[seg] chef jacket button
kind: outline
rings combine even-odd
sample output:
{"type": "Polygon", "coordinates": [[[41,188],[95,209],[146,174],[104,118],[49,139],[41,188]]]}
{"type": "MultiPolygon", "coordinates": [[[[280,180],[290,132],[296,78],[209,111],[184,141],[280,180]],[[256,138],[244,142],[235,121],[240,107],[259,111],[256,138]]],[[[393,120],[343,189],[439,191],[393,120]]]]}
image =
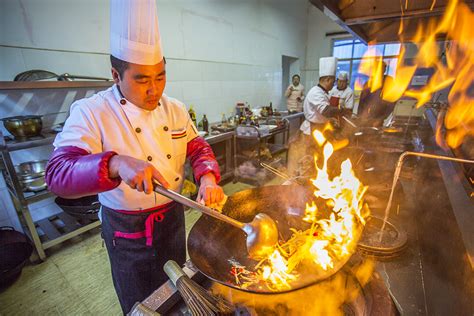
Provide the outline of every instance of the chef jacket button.
{"type": "Polygon", "coordinates": [[[148,156],[147,159],[148,161],[152,161],[152,157],[150,156],[148,156]]]}
{"type": "Polygon", "coordinates": [[[177,177],[175,179],[176,182],[180,180],[179,179],[181,178],[177,177]]]}
{"type": "Polygon", "coordinates": [[[165,130],[163,131],[168,131],[168,127],[166,126],[165,125],[163,129],[165,130]]]}
{"type": "Polygon", "coordinates": [[[135,129],[136,133],[140,133],[141,132],[141,128],[138,127],[135,129]]]}
{"type": "Polygon", "coordinates": [[[161,102],[158,102],[158,106],[161,106],[161,102]]]}
{"type": "Polygon", "coordinates": [[[167,156],[168,159],[171,159],[172,156],[169,154],[167,156]]]}
{"type": "Polygon", "coordinates": [[[120,101],[121,104],[124,105],[126,104],[126,100],[122,98],[120,101]]]}

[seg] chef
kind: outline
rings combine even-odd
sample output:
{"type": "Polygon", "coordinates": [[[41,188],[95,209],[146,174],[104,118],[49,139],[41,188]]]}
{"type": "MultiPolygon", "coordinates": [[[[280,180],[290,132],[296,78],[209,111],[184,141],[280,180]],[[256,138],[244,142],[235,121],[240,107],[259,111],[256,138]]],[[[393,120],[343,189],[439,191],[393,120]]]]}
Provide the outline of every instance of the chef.
{"type": "Polygon", "coordinates": [[[348,73],[344,71],[340,71],[337,77],[337,85],[330,90],[329,94],[330,98],[330,102],[333,103],[340,108],[348,110],[353,110],[353,103],[354,98],[353,91],[348,85],[348,73]]]}
{"type": "Polygon", "coordinates": [[[319,83],[309,91],[304,101],[304,107],[303,105],[305,119],[300,128],[304,137],[309,138],[313,130],[316,129],[322,130],[324,126],[331,118],[336,118],[344,112],[337,107],[330,106],[330,101],[329,92],[333,87],[335,80],[336,67],[337,63],[337,58],[333,57],[322,57],[319,62],[319,83]]]}
{"type": "Polygon", "coordinates": [[[110,45],[112,70],[112,76],[115,83],[111,88],[73,103],[63,130],[54,141],[55,150],[46,169],[46,180],[51,191],[67,199],[98,194],[101,207],[102,233],[109,256],[114,286],[124,313],[129,312],[135,303],[144,299],[168,279],[163,271],[163,264],[170,259],[183,264],[186,258],[184,213],[183,208],[165,197],[153,192],[153,183],[156,182],[174,191],[180,192],[183,183],[185,160],[189,159],[194,172],[194,176],[199,185],[198,200],[208,205],[218,203],[224,198],[222,188],[217,185],[220,178],[219,168],[211,148],[198,134],[183,104],[177,100],[163,94],[166,81],[165,59],[162,51],[155,0],[112,0],[110,13],[111,25],[110,45]]]}
{"type": "MultiPolygon", "coordinates": [[[[394,78],[386,74],[387,66],[387,62],[382,62],[381,72],[374,75],[382,77],[382,86],[378,89],[372,92],[367,82],[365,83],[361,93],[358,109],[358,113],[361,123],[365,126],[379,127],[383,125],[384,120],[390,116],[394,109],[396,102],[390,102],[383,99],[383,90],[385,85],[391,86],[394,78]]],[[[375,68],[379,70],[379,67],[375,68]]]]}
{"type": "Polygon", "coordinates": [[[300,82],[300,76],[296,74],[292,76],[292,84],[289,85],[285,92],[285,96],[287,99],[287,108],[290,114],[298,112],[302,112],[303,108],[302,102],[304,98],[304,86],[300,82]]]}

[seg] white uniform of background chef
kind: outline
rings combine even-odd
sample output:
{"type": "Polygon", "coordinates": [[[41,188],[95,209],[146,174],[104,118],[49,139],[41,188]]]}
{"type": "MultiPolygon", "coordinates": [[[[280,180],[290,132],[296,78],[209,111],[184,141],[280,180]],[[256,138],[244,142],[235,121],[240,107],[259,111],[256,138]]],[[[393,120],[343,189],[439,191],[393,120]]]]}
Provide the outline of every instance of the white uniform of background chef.
{"type": "Polygon", "coordinates": [[[337,77],[337,84],[329,93],[330,98],[334,96],[338,98],[340,107],[346,109],[353,109],[354,102],[354,98],[353,91],[348,84],[348,73],[344,71],[340,71],[337,77]]]}
{"type": "Polygon", "coordinates": [[[329,98],[329,90],[334,86],[337,62],[337,58],[333,57],[322,57],[319,62],[319,83],[310,90],[306,96],[303,107],[304,111],[305,119],[300,128],[300,129],[306,136],[311,134],[312,129],[317,128],[323,125],[327,122],[329,117],[333,117],[338,113],[337,108],[330,107],[329,98]]]}
{"type": "Polygon", "coordinates": [[[200,185],[198,197],[204,199],[207,205],[220,202],[224,196],[221,188],[216,184],[220,177],[218,165],[212,150],[205,140],[197,136],[197,132],[183,104],[163,94],[166,81],[165,60],[162,53],[155,0],[111,0],[111,31],[110,42],[112,74],[115,83],[112,87],[89,98],[77,101],[71,107],[71,113],[63,129],[54,142],[55,150],[46,169],[46,180],[51,191],[60,196],[67,198],[98,194],[102,207],[102,234],[110,260],[114,286],[124,313],[128,313],[135,303],[144,299],[168,279],[163,270],[164,263],[170,259],[184,265],[186,255],[184,214],[182,207],[153,192],[153,181],[179,192],[183,181],[185,159],[189,158],[196,180],[200,185]]]}

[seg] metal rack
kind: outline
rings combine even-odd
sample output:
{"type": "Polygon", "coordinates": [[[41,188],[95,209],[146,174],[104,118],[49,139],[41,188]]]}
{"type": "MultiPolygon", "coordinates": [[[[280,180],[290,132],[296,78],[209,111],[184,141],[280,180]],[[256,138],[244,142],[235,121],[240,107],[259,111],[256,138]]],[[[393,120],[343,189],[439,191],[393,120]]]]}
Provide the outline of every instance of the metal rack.
{"type": "Polygon", "coordinates": [[[233,178],[234,174],[235,164],[235,147],[236,149],[235,141],[234,132],[226,132],[224,133],[210,136],[205,138],[205,139],[212,148],[216,156],[217,161],[221,172],[221,180],[224,181],[233,178]]]}
{"type": "Polygon", "coordinates": [[[49,248],[65,241],[93,228],[100,226],[100,221],[87,222],[83,222],[63,212],[54,215],[38,221],[33,221],[29,207],[31,203],[37,202],[54,196],[55,195],[46,189],[38,192],[24,192],[17,176],[13,162],[10,153],[14,151],[33,148],[52,144],[55,138],[56,134],[51,132],[47,132],[39,136],[25,140],[6,139],[0,131],[0,151],[3,164],[2,172],[10,194],[12,198],[17,212],[20,216],[22,223],[27,229],[40,259],[43,260],[46,258],[45,249],[49,248]]]}
{"type": "MultiPolygon", "coordinates": [[[[255,126],[247,126],[241,125],[237,127],[235,132],[236,144],[236,151],[235,158],[236,166],[238,166],[244,161],[254,161],[259,169],[261,162],[271,163],[275,161],[270,161],[262,156],[262,152],[261,145],[265,145],[269,150],[272,157],[279,154],[284,153],[285,155],[285,163],[288,163],[289,145],[289,121],[286,119],[282,119],[280,124],[274,128],[267,130],[263,128],[255,126]],[[243,153],[242,147],[253,148],[257,153],[256,157],[251,157],[243,153]]],[[[245,179],[240,177],[236,177],[235,181],[249,181],[253,183],[254,179],[245,179]]],[[[271,124],[271,119],[266,121],[271,124]]]]}

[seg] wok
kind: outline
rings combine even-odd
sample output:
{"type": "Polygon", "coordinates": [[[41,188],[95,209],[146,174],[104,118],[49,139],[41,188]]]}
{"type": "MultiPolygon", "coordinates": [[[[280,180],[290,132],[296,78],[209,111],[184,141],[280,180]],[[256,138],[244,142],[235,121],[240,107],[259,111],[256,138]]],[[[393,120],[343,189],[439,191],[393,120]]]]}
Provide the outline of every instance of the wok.
{"type": "MultiPolygon", "coordinates": [[[[191,229],[187,243],[189,255],[194,265],[207,277],[221,284],[237,289],[253,293],[263,293],[274,294],[275,292],[262,285],[257,284],[243,288],[233,282],[234,278],[230,273],[232,266],[231,259],[245,266],[252,271],[257,262],[248,257],[245,244],[246,237],[243,231],[228,225],[208,216],[202,216],[191,229]]],[[[310,226],[301,220],[304,215],[305,205],[312,197],[312,192],[301,186],[290,185],[286,186],[269,186],[245,190],[237,193],[229,197],[222,211],[224,214],[243,222],[251,221],[256,214],[263,212],[272,217],[276,222],[281,235],[280,239],[288,240],[291,235],[289,228],[306,229],[310,226]]],[[[288,292],[309,286],[330,277],[340,269],[347,261],[349,257],[344,262],[335,262],[334,268],[324,272],[313,270],[299,270],[300,277],[289,283],[291,287],[277,292],[288,292]]]]}

